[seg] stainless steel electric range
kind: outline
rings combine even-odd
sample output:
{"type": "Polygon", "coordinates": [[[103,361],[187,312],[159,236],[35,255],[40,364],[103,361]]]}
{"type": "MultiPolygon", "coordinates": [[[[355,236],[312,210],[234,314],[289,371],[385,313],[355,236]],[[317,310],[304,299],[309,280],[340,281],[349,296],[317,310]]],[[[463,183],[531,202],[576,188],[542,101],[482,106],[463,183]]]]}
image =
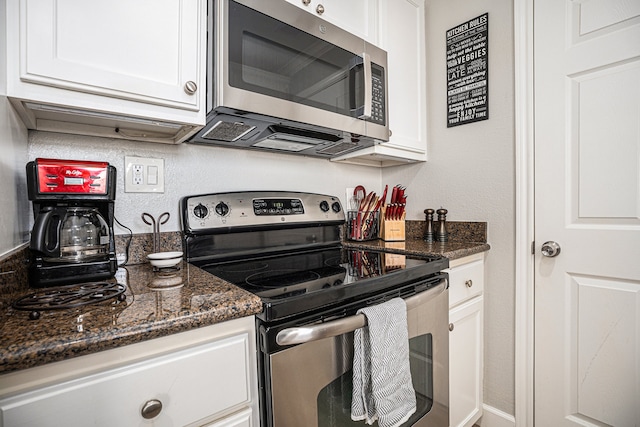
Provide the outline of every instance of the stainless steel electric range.
{"type": "Polygon", "coordinates": [[[402,255],[344,248],[341,243],[342,229],[345,223],[345,213],[338,197],[320,194],[274,191],[208,193],[185,197],[180,201],[186,261],[261,297],[264,309],[257,316],[258,355],[262,426],[335,426],[360,425],[349,420],[351,376],[353,350],[353,330],[365,325],[362,315],[356,315],[357,309],[396,297],[403,297],[407,303],[412,375],[419,409],[404,425],[448,426],[448,275],[441,271],[448,267],[448,260],[440,256],[417,258],[402,255]]]}

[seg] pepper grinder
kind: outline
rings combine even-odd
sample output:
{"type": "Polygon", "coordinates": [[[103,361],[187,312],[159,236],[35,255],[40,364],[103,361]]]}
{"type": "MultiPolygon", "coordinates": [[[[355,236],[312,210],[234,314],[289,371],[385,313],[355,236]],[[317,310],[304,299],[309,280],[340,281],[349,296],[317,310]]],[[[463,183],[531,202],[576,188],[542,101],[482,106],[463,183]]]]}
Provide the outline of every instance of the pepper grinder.
{"type": "Polygon", "coordinates": [[[426,228],[424,237],[427,242],[434,242],[433,216],[435,212],[433,209],[429,208],[424,210],[424,212],[426,215],[426,228]]]}
{"type": "Polygon", "coordinates": [[[447,209],[441,208],[436,211],[438,215],[438,228],[435,234],[436,240],[439,242],[448,242],[448,234],[446,226],[446,214],[448,213],[447,209]]]}

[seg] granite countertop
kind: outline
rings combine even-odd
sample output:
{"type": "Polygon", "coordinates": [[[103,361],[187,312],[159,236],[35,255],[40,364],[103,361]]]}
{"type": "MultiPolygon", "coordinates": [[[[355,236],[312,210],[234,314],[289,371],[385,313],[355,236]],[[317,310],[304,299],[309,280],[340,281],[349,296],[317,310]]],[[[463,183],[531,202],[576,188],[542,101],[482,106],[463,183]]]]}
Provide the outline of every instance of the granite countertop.
{"type": "MultiPolygon", "coordinates": [[[[183,261],[178,271],[173,273],[156,273],[148,263],[136,264],[119,269],[114,279],[127,284],[126,299],[120,302],[107,302],[61,311],[43,311],[39,319],[30,321],[28,312],[16,310],[10,306],[13,301],[36,290],[11,284],[27,280],[21,253],[0,264],[0,283],[0,313],[3,317],[0,327],[0,375],[7,373],[165,336],[233,319],[258,314],[263,308],[259,297],[183,261]]],[[[445,243],[428,243],[421,238],[423,223],[407,221],[407,239],[401,242],[367,241],[344,241],[344,247],[384,251],[417,256],[441,255],[451,259],[455,259],[489,250],[490,246],[486,242],[485,225],[481,224],[479,235],[475,225],[461,224],[451,226],[463,240],[453,239],[445,243]]]]}
{"type": "Polygon", "coordinates": [[[479,242],[451,242],[441,243],[437,242],[429,243],[422,239],[418,238],[408,238],[404,241],[392,242],[386,242],[381,240],[361,241],[346,241],[342,243],[346,247],[367,250],[383,250],[387,252],[397,253],[416,256],[441,255],[450,259],[456,259],[490,250],[490,244],[479,242]]]}
{"type": "Polygon", "coordinates": [[[155,273],[149,264],[127,266],[118,270],[116,277],[127,281],[126,300],[89,305],[79,308],[57,311],[43,311],[37,320],[29,320],[29,312],[16,310],[10,306],[10,302],[35,291],[31,289],[2,295],[0,302],[0,311],[3,317],[0,329],[0,374],[32,367],[173,334],[237,318],[253,315],[262,310],[262,303],[259,297],[220,279],[194,266],[183,262],[176,273],[155,273]]]}

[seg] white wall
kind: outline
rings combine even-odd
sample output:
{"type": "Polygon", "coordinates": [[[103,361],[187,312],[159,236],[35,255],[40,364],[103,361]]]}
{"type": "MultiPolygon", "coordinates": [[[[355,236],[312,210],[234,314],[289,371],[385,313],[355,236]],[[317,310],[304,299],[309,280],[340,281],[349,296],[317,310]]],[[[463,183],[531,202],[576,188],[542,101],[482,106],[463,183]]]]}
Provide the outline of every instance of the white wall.
{"type": "MultiPolygon", "coordinates": [[[[380,170],[373,168],[332,163],[326,160],[281,154],[273,154],[187,144],[169,145],[31,131],[29,142],[29,159],[40,157],[106,161],[117,168],[118,180],[115,208],[116,216],[121,223],[131,228],[136,233],[152,232],[151,227],[142,222],[141,215],[145,211],[156,217],[167,210],[171,215],[170,221],[163,226],[163,231],[180,231],[178,201],[182,196],[213,192],[248,190],[283,190],[316,192],[339,196],[344,204],[345,188],[362,184],[370,191],[376,191],[380,184],[380,170]],[[159,158],[165,159],[165,194],[124,193],[124,155],[159,158]]],[[[116,226],[115,234],[125,234],[126,230],[116,226]]]]}
{"type": "Polygon", "coordinates": [[[449,210],[448,219],[463,221],[486,221],[488,225],[488,241],[492,247],[487,256],[487,270],[485,294],[485,342],[484,399],[485,403],[509,414],[514,414],[514,376],[515,220],[515,163],[513,5],[512,0],[427,0],[427,19],[428,161],[426,165],[397,167],[383,170],[382,182],[406,184],[408,188],[408,219],[424,219],[423,209],[443,206],[449,210]],[[489,120],[450,128],[446,128],[446,31],[485,12],[489,13],[489,120]]]}
{"type": "MultiPolygon", "coordinates": [[[[27,131],[6,98],[6,37],[4,31],[0,31],[0,184],[0,256],[25,242],[28,238],[29,228],[29,206],[26,190],[26,177],[24,172],[27,156],[27,131]]],[[[0,3],[0,29],[5,27],[4,3],[0,3]]]]}
{"type": "Polygon", "coordinates": [[[4,95],[0,95],[0,229],[0,255],[10,251],[28,240],[30,219],[30,205],[27,198],[26,185],[25,165],[27,161],[27,131],[4,95]]]}

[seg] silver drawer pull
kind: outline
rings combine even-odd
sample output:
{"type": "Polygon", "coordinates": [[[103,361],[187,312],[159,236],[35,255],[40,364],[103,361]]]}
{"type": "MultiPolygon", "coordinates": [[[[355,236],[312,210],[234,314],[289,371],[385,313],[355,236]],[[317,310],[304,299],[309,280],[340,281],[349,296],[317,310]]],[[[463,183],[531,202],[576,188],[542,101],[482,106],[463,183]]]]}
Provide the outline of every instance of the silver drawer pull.
{"type": "Polygon", "coordinates": [[[323,5],[322,4],[318,4],[316,8],[316,12],[318,15],[322,15],[324,13],[325,9],[323,5]]]}
{"type": "Polygon", "coordinates": [[[470,279],[465,281],[465,285],[469,288],[471,288],[473,284],[472,280],[470,279]]]}
{"type": "Polygon", "coordinates": [[[151,419],[159,415],[161,411],[163,406],[161,401],[156,399],[151,399],[144,404],[141,410],[141,414],[143,418],[147,419],[151,419]]]}
{"type": "Polygon", "coordinates": [[[184,89],[187,94],[191,95],[196,93],[197,89],[197,85],[195,82],[191,81],[187,81],[185,84],[184,89]]]}
{"type": "Polygon", "coordinates": [[[455,324],[451,323],[449,325],[449,331],[453,331],[454,329],[454,325],[455,324]]]}
{"type": "MultiPolygon", "coordinates": [[[[340,335],[354,331],[367,325],[366,318],[362,313],[352,316],[324,323],[321,323],[308,326],[288,328],[280,331],[276,336],[276,343],[279,345],[288,345],[299,344],[340,335]]],[[[431,288],[405,299],[407,310],[419,306],[436,297],[447,289],[447,279],[442,279],[438,284],[431,288]]]]}

